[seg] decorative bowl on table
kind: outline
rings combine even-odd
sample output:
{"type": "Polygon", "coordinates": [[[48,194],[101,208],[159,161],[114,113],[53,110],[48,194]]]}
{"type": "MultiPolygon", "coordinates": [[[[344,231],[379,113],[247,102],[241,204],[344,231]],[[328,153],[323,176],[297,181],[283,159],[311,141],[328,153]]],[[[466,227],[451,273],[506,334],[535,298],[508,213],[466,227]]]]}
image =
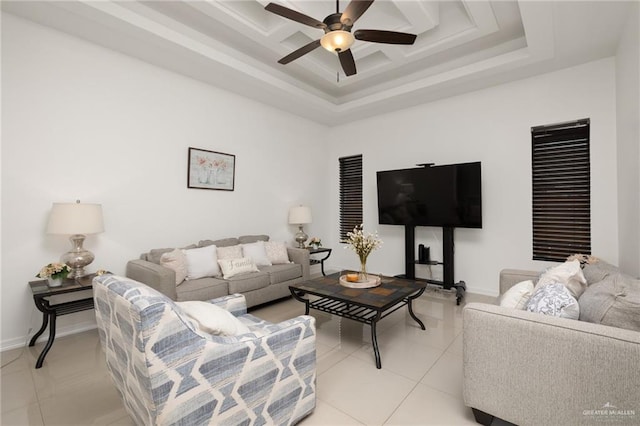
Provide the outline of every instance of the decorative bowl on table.
{"type": "Polygon", "coordinates": [[[380,285],[381,281],[380,276],[368,274],[364,277],[362,277],[362,274],[354,273],[348,273],[340,276],[339,281],[340,285],[351,288],[370,288],[375,287],[380,285]]]}

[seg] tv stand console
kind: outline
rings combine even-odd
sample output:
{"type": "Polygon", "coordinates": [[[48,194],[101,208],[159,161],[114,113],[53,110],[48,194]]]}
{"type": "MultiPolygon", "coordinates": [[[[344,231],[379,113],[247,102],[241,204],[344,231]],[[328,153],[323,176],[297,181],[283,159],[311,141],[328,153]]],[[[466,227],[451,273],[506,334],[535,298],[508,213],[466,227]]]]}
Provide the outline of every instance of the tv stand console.
{"type": "Polygon", "coordinates": [[[415,226],[405,225],[405,271],[404,278],[423,281],[440,286],[447,290],[456,289],[456,304],[459,305],[465,294],[466,289],[466,285],[464,281],[460,281],[454,284],[454,227],[443,227],[443,262],[428,262],[431,264],[443,264],[443,281],[428,279],[416,279],[415,274],[416,255],[415,254],[415,226]]]}

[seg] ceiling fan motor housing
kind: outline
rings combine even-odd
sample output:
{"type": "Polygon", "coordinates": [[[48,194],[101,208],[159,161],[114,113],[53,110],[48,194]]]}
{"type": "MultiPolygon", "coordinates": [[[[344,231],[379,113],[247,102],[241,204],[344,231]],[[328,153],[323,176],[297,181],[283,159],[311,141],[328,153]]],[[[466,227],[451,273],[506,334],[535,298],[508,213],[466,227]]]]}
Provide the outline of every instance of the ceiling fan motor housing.
{"type": "Polygon", "coordinates": [[[325,33],[329,33],[329,32],[337,30],[350,31],[353,25],[346,25],[341,22],[342,13],[335,13],[326,17],[323,22],[327,26],[324,29],[325,33]]]}

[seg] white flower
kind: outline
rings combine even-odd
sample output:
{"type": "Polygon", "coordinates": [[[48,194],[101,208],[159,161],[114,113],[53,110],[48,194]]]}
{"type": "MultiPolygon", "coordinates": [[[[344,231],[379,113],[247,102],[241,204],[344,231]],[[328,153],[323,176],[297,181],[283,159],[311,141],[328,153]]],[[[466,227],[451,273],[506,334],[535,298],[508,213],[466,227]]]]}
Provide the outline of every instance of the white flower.
{"type": "Polygon", "coordinates": [[[347,233],[347,239],[342,242],[349,244],[345,248],[347,247],[354,251],[359,256],[361,263],[365,263],[367,258],[372,251],[378,248],[382,245],[382,240],[379,239],[377,232],[373,234],[364,235],[363,224],[355,227],[353,231],[347,233]]]}

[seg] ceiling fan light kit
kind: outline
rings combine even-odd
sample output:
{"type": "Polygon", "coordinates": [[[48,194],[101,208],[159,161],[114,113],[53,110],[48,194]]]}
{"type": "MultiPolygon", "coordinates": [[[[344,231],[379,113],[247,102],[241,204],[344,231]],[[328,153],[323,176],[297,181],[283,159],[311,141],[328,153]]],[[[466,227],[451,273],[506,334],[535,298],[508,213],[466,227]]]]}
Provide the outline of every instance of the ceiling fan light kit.
{"type": "Polygon", "coordinates": [[[344,51],[350,48],[353,43],[354,43],[355,39],[352,33],[342,30],[334,30],[336,31],[331,31],[325,34],[320,40],[322,47],[331,52],[337,52],[344,51]]]}
{"type": "Polygon", "coordinates": [[[357,20],[372,4],[374,0],[352,0],[341,14],[339,10],[339,0],[336,0],[336,12],[327,16],[322,22],[306,15],[275,3],[270,3],[264,8],[270,12],[302,24],[324,30],[325,34],[321,39],[313,41],[277,61],[281,64],[286,64],[312,51],[321,46],[327,50],[338,54],[339,60],[345,75],[350,76],[356,74],[355,60],[350,49],[356,39],[361,41],[390,44],[413,45],[417,35],[399,32],[379,30],[358,30],[352,33],[351,29],[357,20]]]}

